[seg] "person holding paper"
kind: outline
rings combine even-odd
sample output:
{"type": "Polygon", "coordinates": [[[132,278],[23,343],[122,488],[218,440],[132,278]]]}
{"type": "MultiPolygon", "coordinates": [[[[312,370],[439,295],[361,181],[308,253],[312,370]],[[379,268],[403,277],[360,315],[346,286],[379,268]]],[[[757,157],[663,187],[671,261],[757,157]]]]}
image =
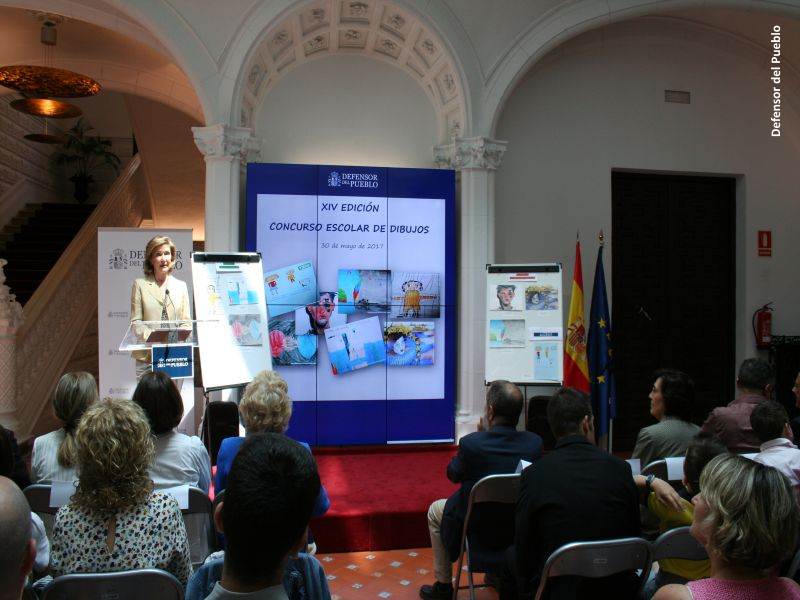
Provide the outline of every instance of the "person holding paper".
{"type": "Polygon", "coordinates": [[[148,471],[154,459],[155,447],[147,417],[139,406],[127,399],[103,399],[89,408],[81,420],[76,431],[78,479],[77,488],[69,503],[58,509],[51,541],[51,572],[54,577],[71,573],[95,573],[147,568],[158,568],[171,573],[185,586],[192,571],[189,547],[185,526],[178,503],[173,496],[154,491],[148,471]]]}
{"type": "Polygon", "coordinates": [[[640,459],[642,469],[654,461],[673,456],[683,456],[690,441],[699,431],[700,427],[690,422],[691,412],[694,402],[694,383],[688,375],[680,371],[666,369],[657,372],[650,396],[650,413],[659,423],[640,429],[633,452],[631,457],[640,459]]]}
{"type": "MultiPolygon", "coordinates": [[[[639,489],[647,493],[646,503],[650,513],[657,518],[660,533],[679,527],[692,525],[694,509],[691,499],[701,492],[700,477],[704,468],[714,457],[727,452],[727,448],[717,439],[707,434],[699,433],[689,444],[683,464],[683,479],[684,490],[676,492],[669,483],[651,475],[647,476],[637,475],[634,479],[639,489]]],[[[664,559],[659,561],[658,573],[652,573],[644,589],[643,595],[646,600],[650,599],[660,587],[672,583],[682,583],[708,577],[710,566],[709,560],[696,561],[677,559],[664,559]]]]}
{"type": "MultiPolygon", "coordinates": [[[[143,268],[145,277],[136,279],[132,285],[131,296],[130,322],[145,321],[164,321],[191,320],[189,295],[186,283],[171,275],[178,257],[174,242],[167,236],[157,235],[146,244],[143,268]]],[[[136,361],[136,378],[140,380],[143,374],[151,370],[151,352],[147,350],[139,350],[132,353],[136,361]]],[[[145,340],[150,332],[150,328],[142,327],[139,333],[145,340]]]]}
{"type": "MultiPolygon", "coordinates": [[[[422,585],[419,596],[426,600],[447,600],[453,596],[452,575],[452,563],[458,559],[462,532],[470,492],[475,483],[487,475],[514,473],[521,460],[535,462],[541,457],[542,439],[535,433],[515,430],[523,407],[523,395],[517,386],[509,381],[498,380],[491,383],[487,391],[485,413],[479,422],[478,431],[461,438],[456,456],[449,463],[446,474],[449,480],[462,485],[450,498],[437,500],[429,506],[428,523],[433,552],[435,581],[432,585],[422,585]]],[[[505,508],[498,510],[480,510],[480,522],[487,525],[480,528],[481,539],[488,544],[505,547],[512,540],[503,540],[502,531],[513,531],[513,515],[505,508]]]]}

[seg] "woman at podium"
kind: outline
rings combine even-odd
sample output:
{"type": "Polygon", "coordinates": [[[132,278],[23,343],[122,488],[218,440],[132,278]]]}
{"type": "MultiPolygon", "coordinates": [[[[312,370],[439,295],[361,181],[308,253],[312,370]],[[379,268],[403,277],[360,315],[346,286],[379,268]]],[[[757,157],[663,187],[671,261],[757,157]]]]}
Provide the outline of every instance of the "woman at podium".
{"type": "MultiPolygon", "coordinates": [[[[185,282],[171,275],[177,258],[176,248],[172,240],[167,236],[159,235],[152,238],[146,245],[143,267],[145,276],[134,281],[131,293],[130,321],[170,321],[191,320],[189,295],[187,286],[185,282]]],[[[147,350],[139,350],[132,353],[136,361],[136,375],[138,380],[151,369],[151,352],[147,350]]],[[[169,328],[169,324],[164,324],[163,328],[169,328]]]]}

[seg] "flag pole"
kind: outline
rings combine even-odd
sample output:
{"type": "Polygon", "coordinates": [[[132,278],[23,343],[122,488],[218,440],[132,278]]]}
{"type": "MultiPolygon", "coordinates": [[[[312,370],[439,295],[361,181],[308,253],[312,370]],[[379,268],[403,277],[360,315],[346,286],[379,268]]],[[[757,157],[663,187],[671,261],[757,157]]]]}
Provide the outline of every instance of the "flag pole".
{"type": "MultiPolygon", "coordinates": [[[[607,450],[610,455],[613,451],[613,429],[614,419],[609,416],[609,427],[607,439],[607,450]]],[[[604,235],[602,227],[598,237],[600,248],[604,247],[604,235]]]]}

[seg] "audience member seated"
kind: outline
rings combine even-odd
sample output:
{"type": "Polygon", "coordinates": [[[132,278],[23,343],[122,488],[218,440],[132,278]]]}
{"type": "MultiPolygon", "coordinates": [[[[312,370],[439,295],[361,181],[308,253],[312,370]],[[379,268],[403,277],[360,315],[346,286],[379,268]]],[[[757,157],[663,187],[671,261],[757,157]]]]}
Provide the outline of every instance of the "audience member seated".
{"type": "MultiPolygon", "coordinates": [[[[515,543],[508,553],[508,565],[510,572],[505,575],[500,598],[532,597],[539,585],[542,568],[551,553],[569,542],[613,539],[640,535],[639,495],[628,463],[595,446],[593,413],[588,395],[573,388],[559,388],[549,402],[547,410],[548,421],[557,441],[554,450],[522,472],[520,494],[516,512],[515,543]]],[[[634,573],[623,573],[604,579],[587,579],[559,576],[548,583],[549,599],[602,598],[625,598],[634,594],[637,581],[634,573]]]]}
{"type": "Polygon", "coordinates": [[[97,384],[93,376],[86,372],[65,373],[60,379],[55,389],[52,402],[54,416],[64,424],[61,428],[35,439],[32,454],[32,479],[34,483],[57,481],[74,481],[77,477],[75,467],[75,431],[83,414],[98,398],[97,384]]]}
{"type": "Polygon", "coordinates": [[[776,577],[775,567],[794,551],[798,530],[798,512],[793,489],[788,480],[777,470],[740,456],[727,454],[714,458],[705,468],[700,478],[701,492],[693,498],[694,512],[691,534],[707,548],[711,564],[711,577],[682,585],[672,584],[662,588],[654,595],[654,600],[796,600],[800,599],[800,587],[792,579],[776,577]]]}
{"type": "Polygon", "coordinates": [[[30,528],[30,508],[24,496],[16,484],[8,478],[0,476],[0,600],[17,600],[21,597],[23,588],[34,562],[35,551],[30,528]]]}
{"type": "Polygon", "coordinates": [[[758,462],[775,468],[786,476],[794,488],[799,500],[800,498],[800,450],[791,442],[792,434],[787,412],[783,406],[774,400],[769,400],[756,406],[750,416],[752,428],[761,442],[760,451],[753,459],[758,462]]]}
{"type": "Polygon", "coordinates": [[[499,380],[491,383],[487,391],[485,413],[478,426],[478,431],[463,437],[459,442],[458,451],[447,467],[447,478],[462,485],[449,499],[441,499],[432,503],[428,512],[428,522],[433,552],[435,584],[421,586],[420,595],[423,599],[451,598],[453,594],[452,579],[452,562],[458,559],[462,532],[470,491],[475,483],[488,475],[514,473],[521,459],[532,462],[541,456],[542,438],[535,433],[515,430],[523,407],[523,396],[518,387],[509,381],[499,380]]]}
{"type": "Polygon", "coordinates": [[[182,485],[188,485],[200,488],[207,493],[211,482],[211,468],[209,455],[201,440],[195,436],[188,436],[175,430],[183,416],[183,404],[180,392],[170,377],[166,373],[150,371],[141,377],[131,399],[144,410],[155,438],[155,460],[150,469],[150,475],[156,490],[182,485]]]}
{"type": "MultiPolygon", "coordinates": [[[[284,379],[275,371],[261,371],[247,387],[239,404],[239,411],[247,436],[254,434],[267,432],[283,434],[287,430],[292,411],[292,402],[288,394],[288,386],[284,379]]],[[[215,489],[217,493],[226,489],[228,475],[235,457],[246,438],[242,437],[223,439],[217,458],[217,469],[215,479],[215,489]]],[[[325,489],[322,485],[312,516],[317,517],[322,515],[328,510],[330,503],[325,489]]],[[[310,453],[310,447],[305,442],[299,442],[310,453]]]]}
{"type": "MultiPolygon", "coordinates": [[[[659,520],[659,530],[661,534],[671,529],[691,525],[695,508],[690,500],[701,491],[699,480],[704,467],[716,456],[727,453],[727,449],[715,438],[706,434],[700,433],[689,443],[683,465],[684,475],[682,480],[684,488],[681,492],[676,492],[667,482],[652,476],[645,477],[640,475],[635,476],[637,486],[648,491],[647,500],[648,510],[659,520]]],[[[710,564],[708,560],[696,561],[667,558],[659,562],[657,573],[652,574],[645,588],[644,597],[648,599],[661,587],[670,583],[683,583],[709,576],[710,564]]]]}
{"type": "Polygon", "coordinates": [[[743,453],[759,451],[760,443],[750,425],[750,415],[755,406],[763,402],[771,396],[772,391],[773,369],[766,361],[750,357],[741,364],[736,382],[738,397],[725,407],[718,407],[712,410],[702,427],[702,431],[716,436],[732,452],[743,453]]]}
{"type": "Polygon", "coordinates": [[[20,489],[24,490],[24,488],[31,484],[29,473],[21,454],[14,434],[11,430],[7,429],[0,425],[0,444],[3,444],[4,451],[9,453],[4,459],[7,463],[7,471],[3,471],[3,475],[15,482],[20,489]]]}
{"type": "Polygon", "coordinates": [[[177,501],[171,496],[154,491],[148,472],[154,458],[155,450],[149,424],[143,410],[132,401],[103,399],[87,410],[76,431],[78,482],[76,491],[67,505],[60,508],[56,514],[51,551],[51,571],[53,576],[84,572],[93,573],[145,568],[157,568],[173,573],[185,586],[192,570],[185,526],[177,501]]]}
{"type": "Polygon", "coordinates": [[[642,468],[654,461],[668,457],[681,456],[685,453],[690,441],[699,431],[699,427],[690,422],[692,408],[694,404],[694,383],[687,374],[676,370],[663,370],[656,373],[656,378],[649,396],[650,400],[650,414],[660,422],[640,429],[631,458],[640,459],[642,468]]]}
{"type": "Polygon", "coordinates": [[[218,562],[204,565],[192,578],[187,591],[187,600],[196,600],[198,592],[214,585],[206,598],[213,600],[237,599],[306,600],[330,599],[330,595],[322,566],[313,557],[304,555],[298,560],[298,553],[306,544],[307,527],[321,487],[316,465],[311,454],[298,443],[279,433],[250,434],[240,448],[229,473],[224,499],[217,505],[214,518],[218,530],[226,535],[227,543],[220,579],[216,581],[213,576],[220,571],[218,562]],[[298,582],[293,574],[299,564],[303,564],[308,578],[298,582]],[[293,560],[295,568],[287,568],[293,560]]]}
{"type": "MultiPolygon", "coordinates": [[[[35,545],[35,559],[33,565],[33,571],[38,574],[43,572],[48,568],[50,548],[44,524],[39,516],[35,512],[30,512],[31,536],[35,545]]],[[[14,471],[15,461],[15,447],[12,443],[13,436],[0,424],[0,476],[10,479],[20,487],[11,476],[14,471]]]]}
{"type": "MultiPolygon", "coordinates": [[[[796,444],[800,443],[800,415],[791,420],[791,427],[792,427],[794,443],[796,444]]],[[[800,371],[796,376],[792,389],[792,391],[795,397],[795,406],[800,410],[800,371]]]]}

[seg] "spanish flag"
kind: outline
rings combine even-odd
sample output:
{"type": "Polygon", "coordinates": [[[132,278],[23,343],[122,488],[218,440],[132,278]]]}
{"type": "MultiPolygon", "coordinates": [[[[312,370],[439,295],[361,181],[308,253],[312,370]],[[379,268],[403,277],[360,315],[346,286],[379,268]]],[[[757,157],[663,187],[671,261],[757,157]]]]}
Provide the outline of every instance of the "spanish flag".
{"type": "Polygon", "coordinates": [[[571,296],[564,350],[564,385],[589,393],[590,389],[588,364],[587,359],[587,334],[584,319],[584,301],[580,244],[579,239],[576,243],[576,254],[571,296]]]}

